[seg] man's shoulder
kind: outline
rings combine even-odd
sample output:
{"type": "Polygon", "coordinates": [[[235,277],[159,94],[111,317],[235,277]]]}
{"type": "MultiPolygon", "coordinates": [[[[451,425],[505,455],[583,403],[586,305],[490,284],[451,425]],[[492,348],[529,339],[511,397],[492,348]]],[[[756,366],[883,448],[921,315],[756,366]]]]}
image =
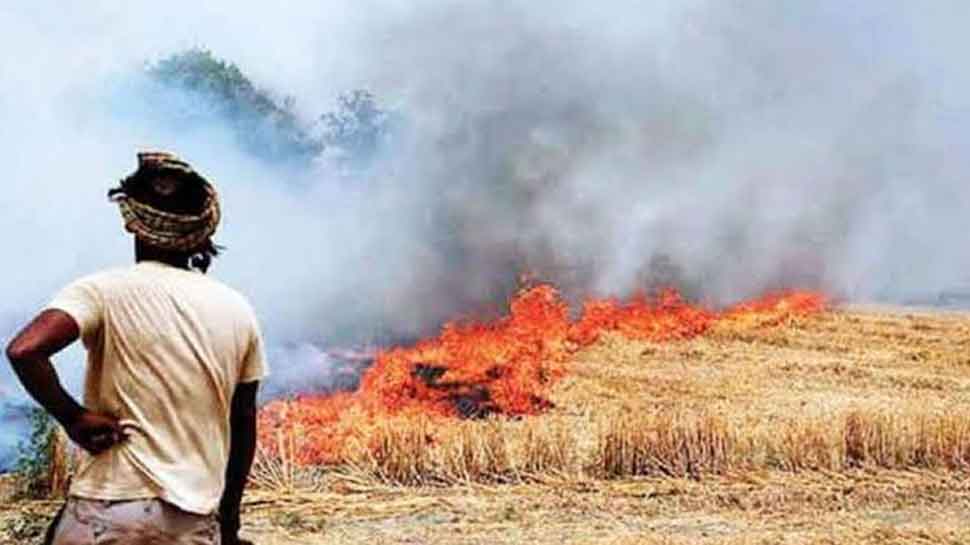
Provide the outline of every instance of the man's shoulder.
{"type": "Polygon", "coordinates": [[[132,267],[112,267],[92,272],[86,273],[72,281],[69,285],[99,287],[126,281],[132,278],[132,267]]]}
{"type": "Polygon", "coordinates": [[[222,281],[211,276],[200,273],[142,263],[133,266],[108,268],[82,276],[72,283],[106,289],[122,287],[155,286],[160,280],[169,285],[193,285],[206,291],[208,297],[216,298],[230,304],[251,308],[249,301],[241,292],[222,281]]]}
{"type": "Polygon", "coordinates": [[[217,289],[221,290],[225,295],[227,297],[232,299],[239,304],[247,307],[251,306],[248,298],[241,291],[219,279],[213,277],[205,276],[206,280],[212,284],[217,289]]]}
{"type": "Polygon", "coordinates": [[[248,298],[240,291],[221,280],[211,276],[200,274],[202,283],[203,281],[207,288],[218,294],[221,299],[227,303],[232,305],[252,316],[255,317],[255,312],[248,298]]]}

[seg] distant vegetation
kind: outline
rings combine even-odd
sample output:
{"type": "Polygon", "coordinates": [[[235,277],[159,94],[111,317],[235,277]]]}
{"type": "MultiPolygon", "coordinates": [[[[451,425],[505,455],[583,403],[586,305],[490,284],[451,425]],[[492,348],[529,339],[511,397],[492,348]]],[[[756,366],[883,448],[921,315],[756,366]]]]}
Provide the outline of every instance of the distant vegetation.
{"type": "Polygon", "coordinates": [[[321,142],[324,148],[339,152],[342,160],[351,166],[364,167],[376,156],[385,140],[389,137],[392,116],[378,105],[374,96],[367,90],[356,90],[338,97],[338,108],[334,111],[325,113],[318,118],[322,128],[321,142]]]}
{"type": "Polygon", "coordinates": [[[375,157],[382,141],[389,133],[389,113],[381,108],[372,93],[360,89],[338,96],[336,110],[321,114],[311,123],[303,123],[294,111],[295,100],[289,96],[279,97],[267,90],[259,88],[234,63],[222,60],[206,49],[194,48],[173,54],[146,66],[146,72],[152,80],[164,86],[194,95],[193,108],[165,113],[184,125],[211,123],[214,117],[227,122],[244,151],[265,161],[307,163],[326,150],[339,161],[356,168],[365,167],[375,157]]]}

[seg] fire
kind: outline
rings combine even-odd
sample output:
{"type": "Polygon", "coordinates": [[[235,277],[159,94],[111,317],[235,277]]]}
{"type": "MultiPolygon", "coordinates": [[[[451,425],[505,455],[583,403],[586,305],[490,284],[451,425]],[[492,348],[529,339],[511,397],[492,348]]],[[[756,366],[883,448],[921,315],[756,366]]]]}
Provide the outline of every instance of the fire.
{"type": "Polygon", "coordinates": [[[379,353],[373,365],[364,374],[357,392],[320,396],[311,395],[270,403],[260,413],[261,444],[272,451],[282,449],[283,432],[299,437],[299,444],[293,447],[296,461],[311,464],[338,462],[344,444],[364,433],[363,428],[383,417],[416,414],[445,418],[460,417],[473,418],[492,414],[516,416],[540,413],[553,405],[545,398],[553,385],[568,372],[567,363],[572,353],[597,341],[603,334],[617,334],[628,338],[658,342],[689,339],[703,334],[720,320],[750,320],[756,325],[773,325],[792,316],[815,313],[825,308],[825,298],[816,293],[799,292],[771,295],[721,311],[709,310],[687,304],[676,291],[664,291],[654,298],[638,296],[626,302],[611,299],[587,301],[579,320],[571,321],[567,305],[553,286],[540,285],[521,291],[511,302],[509,315],[490,324],[451,323],[445,326],[439,336],[408,347],[392,348],[379,353]]]}
{"type": "Polygon", "coordinates": [[[643,295],[637,295],[629,302],[623,303],[614,299],[594,299],[586,302],[581,319],[573,326],[572,337],[582,345],[589,345],[596,341],[601,334],[611,332],[633,339],[655,341],[665,341],[691,338],[704,333],[717,317],[717,313],[687,304],[677,291],[667,290],[661,292],[654,301],[643,295]]]}

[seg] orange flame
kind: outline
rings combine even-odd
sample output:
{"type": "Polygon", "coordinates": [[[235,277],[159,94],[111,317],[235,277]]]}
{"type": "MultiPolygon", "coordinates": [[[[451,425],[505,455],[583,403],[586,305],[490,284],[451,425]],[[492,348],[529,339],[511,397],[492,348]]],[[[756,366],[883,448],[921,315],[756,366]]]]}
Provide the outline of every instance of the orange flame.
{"type": "Polygon", "coordinates": [[[625,303],[615,300],[588,300],[579,321],[571,322],[568,307],[556,289],[546,284],[521,291],[511,302],[509,316],[489,324],[447,324],[439,337],[423,341],[411,347],[390,349],[379,353],[373,366],[366,371],[356,392],[322,396],[306,396],[288,401],[274,401],[261,410],[260,434],[262,446],[274,451],[277,437],[285,430],[296,430],[301,440],[294,455],[298,462],[316,464],[338,462],[343,445],[360,431],[357,425],[386,416],[418,413],[443,417],[460,416],[462,400],[487,408],[489,412],[512,416],[538,413],[552,406],[545,398],[552,386],[566,374],[570,354],[597,341],[603,334],[611,333],[634,339],[660,342],[687,339],[704,334],[717,320],[751,317],[760,325],[773,325],[793,316],[819,312],[827,305],[823,296],[803,291],[772,295],[718,312],[688,305],[675,290],[662,292],[654,299],[640,295],[625,303]]]}

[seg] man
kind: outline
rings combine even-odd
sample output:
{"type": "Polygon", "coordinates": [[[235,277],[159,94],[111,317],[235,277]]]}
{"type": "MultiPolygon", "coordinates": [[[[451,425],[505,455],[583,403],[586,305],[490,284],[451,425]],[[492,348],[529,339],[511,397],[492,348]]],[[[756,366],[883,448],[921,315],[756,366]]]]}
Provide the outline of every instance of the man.
{"type": "Polygon", "coordinates": [[[98,544],[238,544],[240,503],[255,450],[257,389],[267,370],[258,324],[252,309],[241,295],[204,275],[219,248],[211,241],[221,218],[218,197],[212,185],[186,163],[168,152],[139,153],[137,170],[108,194],[119,206],[127,230],[135,235],[135,266],[99,273],[69,284],[10,344],[6,353],[26,390],[61,424],[82,452],[66,503],[47,536],[53,545],[98,544]],[[88,352],[83,407],[63,389],[49,358],[80,338],[88,352]]]}

